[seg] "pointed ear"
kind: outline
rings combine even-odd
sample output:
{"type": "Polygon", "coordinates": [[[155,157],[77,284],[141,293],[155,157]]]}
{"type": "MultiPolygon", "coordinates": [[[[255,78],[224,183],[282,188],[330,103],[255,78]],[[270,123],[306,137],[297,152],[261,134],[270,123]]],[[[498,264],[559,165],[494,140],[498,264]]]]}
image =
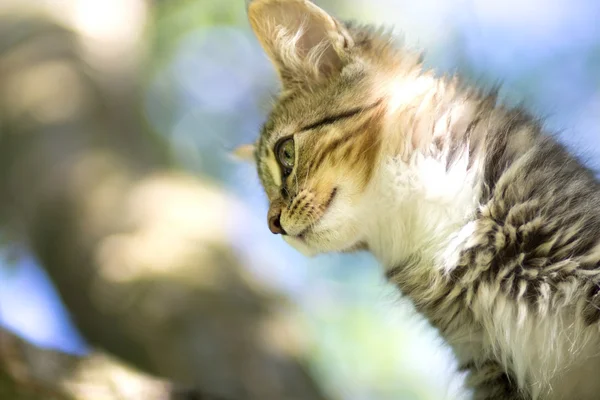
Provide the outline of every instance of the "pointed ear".
{"type": "Polygon", "coordinates": [[[235,159],[241,161],[249,162],[251,163],[255,163],[255,158],[256,146],[253,144],[246,144],[238,147],[231,152],[231,156],[235,159]]]}
{"type": "Polygon", "coordinates": [[[285,90],[297,85],[306,85],[326,79],[340,72],[348,49],[353,46],[353,41],[346,29],[337,21],[323,10],[307,0],[251,0],[248,7],[248,15],[251,26],[259,41],[276,68],[285,90]]]}

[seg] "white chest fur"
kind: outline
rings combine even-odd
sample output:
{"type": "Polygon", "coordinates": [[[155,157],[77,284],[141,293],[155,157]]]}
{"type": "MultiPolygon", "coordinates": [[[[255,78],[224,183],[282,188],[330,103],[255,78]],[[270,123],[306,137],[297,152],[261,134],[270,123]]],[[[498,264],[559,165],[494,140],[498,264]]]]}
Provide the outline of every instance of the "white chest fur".
{"type": "MultiPolygon", "coordinates": [[[[388,269],[416,255],[419,261],[401,272],[403,280],[423,289],[408,294],[416,304],[442,293],[449,299],[463,290],[467,291],[466,302],[455,306],[446,301],[445,308],[461,307],[461,312],[469,323],[442,332],[460,360],[483,362],[490,360],[497,362],[535,399],[590,399],[600,397],[600,379],[589,378],[600,370],[600,346],[597,329],[588,329],[577,316],[581,314],[573,300],[574,293],[578,288],[576,282],[570,288],[567,283],[561,289],[564,294],[564,304],[553,304],[560,307],[554,311],[552,303],[542,304],[533,313],[526,302],[503,293],[498,282],[481,283],[477,286],[449,289],[447,277],[457,266],[461,253],[470,247],[475,247],[484,235],[473,216],[478,207],[477,168],[467,169],[465,161],[460,161],[448,170],[443,162],[417,157],[408,164],[395,159],[384,160],[377,179],[372,183],[364,208],[371,216],[366,227],[368,246],[388,269]]],[[[478,274],[490,267],[489,257],[482,253],[473,258],[464,282],[475,282],[468,274],[478,274]]]]}

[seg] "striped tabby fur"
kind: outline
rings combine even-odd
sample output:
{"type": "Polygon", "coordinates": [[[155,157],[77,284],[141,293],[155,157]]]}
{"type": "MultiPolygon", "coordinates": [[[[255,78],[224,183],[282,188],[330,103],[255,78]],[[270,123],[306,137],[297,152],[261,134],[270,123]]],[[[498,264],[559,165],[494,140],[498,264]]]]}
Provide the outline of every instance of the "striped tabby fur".
{"type": "Polygon", "coordinates": [[[537,121],[522,110],[498,105],[494,95],[471,88],[452,77],[438,77],[423,69],[418,55],[401,48],[387,32],[372,27],[340,22],[307,0],[253,0],[248,7],[250,24],[281,78],[282,92],[253,150],[260,178],[270,201],[269,226],[293,246],[308,254],[336,251],[370,250],[382,263],[388,277],[433,324],[452,347],[476,399],[600,399],[600,189],[594,175],[545,132],[537,121]],[[279,146],[292,138],[293,142],[283,154],[279,146]],[[281,165],[284,157],[292,168],[281,165]]]}

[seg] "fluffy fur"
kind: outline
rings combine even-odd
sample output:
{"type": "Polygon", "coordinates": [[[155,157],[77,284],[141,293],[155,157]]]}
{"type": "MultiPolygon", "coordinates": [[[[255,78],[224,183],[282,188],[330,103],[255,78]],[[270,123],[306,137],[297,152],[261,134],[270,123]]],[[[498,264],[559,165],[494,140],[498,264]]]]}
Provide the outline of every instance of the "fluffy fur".
{"type": "Polygon", "coordinates": [[[369,250],[382,262],[388,278],[414,303],[453,348],[476,399],[596,399],[600,397],[600,342],[600,189],[593,175],[541,128],[537,121],[521,110],[498,105],[495,96],[462,85],[457,78],[437,77],[421,67],[419,56],[402,48],[383,30],[338,21],[307,0],[253,0],[249,5],[249,18],[256,35],[276,67],[282,82],[282,93],[260,135],[254,154],[260,177],[270,202],[269,218],[279,223],[285,240],[304,253],[369,250]],[[293,169],[286,174],[276,156],[276,144],[288,137],[294,139],[295,159],[293,169]]]}

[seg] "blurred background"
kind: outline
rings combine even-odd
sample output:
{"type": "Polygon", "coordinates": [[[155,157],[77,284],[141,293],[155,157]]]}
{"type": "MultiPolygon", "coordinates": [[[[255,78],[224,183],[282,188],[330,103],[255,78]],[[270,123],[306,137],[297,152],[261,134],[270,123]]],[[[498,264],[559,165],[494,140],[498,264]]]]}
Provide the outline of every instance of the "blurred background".
{"type": "MultiPolygon", "coordinates": [[[[267,204],[253,166],[233,160],[229,152],[238,145],[254,141],[279,88],[274,71],[249,28],[243,0],[94,1],[28,0],[18,6],[19,12],[42,11],[80,36],[73,54],[84,59],[96,86],[106,89],[110,115],[121,115],[126,110],[136,118],[115,118],[122,131],[130,133],[135,124],[145,134],[127,136],[127,143],[100,139],[102,146],[128,161],[138,155],[146,161],[133,163],[130,182],[140,182],[147,172],[179,169],[197,189],[178,184],[176,189],[150,184],[149,197],[132,207],[140,212],[134,224],[138,229],[167,206],[169,218],[160,218],[151,226],[162,229],[154,240],[126,252],[118,237],[133,228],[119,226],[119,236],[104,225],[92,235],[103,250],[94,250],[101,278],[119,286],[139,278],[160,280],[160,285],[143,290],[159,297],[168,292],[168,300],[153,304],[126,296],[115,286],[101,287],[93,278],[80,285],[76,274],[58,264],[91,260],[90,256],[52,256],[53,246],[69,253],[78,241],[56,239],[58,244],[31,233],[39,227],[37,204],[28,205],[30,178],[54,159],[28,163],[29,173],[6,179],[3,217],[9,227],[3,231],[0,255],[0,326],[40,348],[83,357],[102,348],[151,373],[184,382],[187,386],[211,386],[208,391],[233,400],[253,397],[252,389],[220,390],[242,376],[234,367],[220,366],[219,340],[228,334],[246,335],[245,326],[273,312],[285,321],[285,334],[260,329],[251,335],[279,348],[294,345],[282,353],[298,361],[320,394],[297,398],[326,398],[350,400],[431,400],[468,398],[451,355],[437,335],[384,280],[375,260],[367,254],[331,255],[306,259],[266,229],[267,204]],[[227,286],[212,292],[224,296],[243,296],[235,312],[245,314],[228,323],[231,301],[207,300],[192,292],[188,295],[209,308],[207,314],[185,311],[190,303],[179,287],[162,290],[164,281],[182,283],[213,278],[206,270],[224,263],[236,266],[232,273],[243,275],[240,286],[227,286]],[[132,343],[146,330],[145,343],[131,353],[120,344],[118,328],[112,339],[84,316],[106,315],[125,302],[142,327],[122,330],[132,343]],[[207,240],[219,248],[218,256],[193,253],[194,262],[176,268],[166,261],[180,244],[172,229],[192,230],[195,241],[207,240]],[[192,325],[201,332],[210,317],[215,331],[206,337],[194,330],[180,342],[192,347],[152,341],[153,326],[170,328],[161,334],[169,341],[179,340],[178,327],[192,325]],[[199,378],[183,370],[197,366],[178,357],[208,358],[206,366],[223,372],[217,377],[199,378]],[[181,309],[182,320],[163,317],[145,323],[144,315],[174,315],[181,309]],[[126,265],[140,261],[151,270],[135,271],[126,265]],[[186,195],[185,200],[174,200],[160,190],[186,195]],[[161,347],[170,349],[168,362],[157,350],[161,347]],[[150,150],[141,152],[138,140],[144,140],[150,150]],[[160,271],[152,264],[164,256],[160,271]],[[94,297],[89,304],[76,296],[94,297]],[[114,302],[103,299],[116,293],[114,302]]],[[[411,47],[426,49],[426,64],[443,74],[457,72],[485,88],[501,82],[501,96],[507,103],[523,103],[531,112],[546,119],[546,126],[594,169],[600,164],[600,2],[594,0],[417,0],[321,0],[316,3],[340,18],[393,26],[411,47]]],[[[58,139],[35,146],[42,160],[50,151],[58,159],[84,148],[77,136],[54,133],[58,139]]],[[[58,199],[72,205],[99,198],[89,184],[70,185],[58,199]]],[[[61,230],[47,227],[69,221],[69,237],[81,237],[71,217],[44,205],[45,212],[61,216],[42,220],[50,238],[62,237],[61,230]]],[[[31,136],[48,121],[38,115],[36,127],[12,122],[0,135],[23,129],[31,136]]],[[[75,103],[82,97],[74,86],[61,83],[61,93],[75,103]]],[[[23,145],[4,140],[4,151],[16,157],[23,145]]],[[[0,45],[0,68],[13,65],[1,59],[11,55],[4,42],[0,45]]],[[[9,17],[2,20],[6,30],[18,19],[3,7],[9,17]]],[[[128,168],[101,156],[102,165],[128,168]]],[[[14,172],[18,165],[5,160],[3,167],[14,172]]],[[[1,113],[16,121],[11,106],[1,113]]],[[[50,190],[46,178],[38,190],[50,190]]],[[[193,290],[204,290],[204,281],[193,290]]],[[[88,395],[82,398],[112,398],[88,395]]],[[[43,79],[34,91],[44,87],[43,79]]]]}

